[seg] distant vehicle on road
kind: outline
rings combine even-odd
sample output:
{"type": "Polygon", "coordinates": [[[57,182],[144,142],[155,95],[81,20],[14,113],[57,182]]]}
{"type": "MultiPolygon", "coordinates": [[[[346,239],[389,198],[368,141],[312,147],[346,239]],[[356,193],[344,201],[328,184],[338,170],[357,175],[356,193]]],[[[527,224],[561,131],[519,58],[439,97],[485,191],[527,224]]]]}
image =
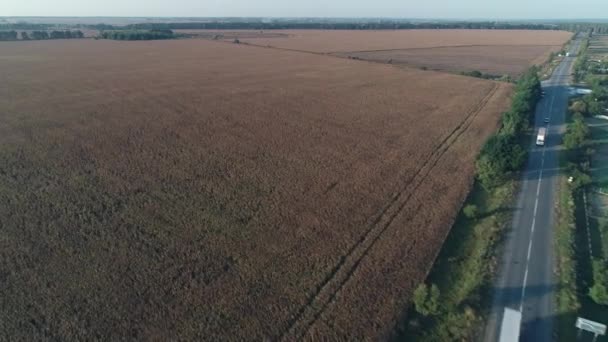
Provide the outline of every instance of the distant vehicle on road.
{"type": "Polygon", "coordinates": [[[545,117],[544,122],[544,123],[548,124],[550,121],[549,117],[545,117]]]}
{"type": "Polygon", "coordinates": [[[546,134],[546,129],[545,127],[541,127],[538,132],[536,143],[537,146],[544,146],[545,142],[546,134]]]}

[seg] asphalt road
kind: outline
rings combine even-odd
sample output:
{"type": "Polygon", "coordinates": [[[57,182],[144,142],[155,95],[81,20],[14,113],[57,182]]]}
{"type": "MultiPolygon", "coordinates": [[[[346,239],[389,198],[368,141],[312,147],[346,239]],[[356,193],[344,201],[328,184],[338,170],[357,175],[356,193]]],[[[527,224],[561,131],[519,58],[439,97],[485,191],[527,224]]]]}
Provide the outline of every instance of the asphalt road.
{"type": "MultiPolygon", "coordinates": [[[[570,72],[576,57],[565,57],[548,80],[543,81],[544,98],[538,104],[535,116],[535,131],[544,126],[548,129],[545,146],[538,146],[532,141],[527,165],[522,175],[523,179],[514,210],[511,228],[506,235],[498,276],[495,284],[492,310],[485,330],[484,341],[498,341],[502,316],[505,306],[522,312],[522,320],[520,341],[544,342],[553,340],[554,301],[557,282],[554,278],[553,229],[554,225],[554,204],[557,193],[558,151],[563,131],[569,93],[568,88],[571,81],[570,72]],[[550,120],[549,124],[543,123],[547,116],[550,120]]],[[[578,51],[581,40],[576,38],[571,45],[570,52],[578,51]]]]}

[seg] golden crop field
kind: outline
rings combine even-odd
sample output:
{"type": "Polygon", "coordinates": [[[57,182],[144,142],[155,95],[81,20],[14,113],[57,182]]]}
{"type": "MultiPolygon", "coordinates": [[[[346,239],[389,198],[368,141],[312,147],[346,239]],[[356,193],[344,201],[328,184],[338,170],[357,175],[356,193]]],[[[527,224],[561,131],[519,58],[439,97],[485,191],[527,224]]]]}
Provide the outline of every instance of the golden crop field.
{"type": "Polygon", "coordinates": [[[168,41],[122,42],[101,40],[17,42],[0,43],[0,313],[0,336],[13,340],[107,340],[380,339],[390,335],[417,284],[425,278],[472,184],[475,158],[485,139],[495,131],[499,116],[509,106],[510,84],[320,55],[195,39],[168,41]]]}

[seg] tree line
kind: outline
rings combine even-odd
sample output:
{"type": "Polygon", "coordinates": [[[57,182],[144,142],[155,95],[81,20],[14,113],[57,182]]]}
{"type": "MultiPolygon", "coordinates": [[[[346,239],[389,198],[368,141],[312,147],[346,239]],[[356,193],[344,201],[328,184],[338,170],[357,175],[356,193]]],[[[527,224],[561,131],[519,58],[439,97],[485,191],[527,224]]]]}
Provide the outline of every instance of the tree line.
{"type": "Polygon", "coordinates": [[[558,29],[573,32],[587,32],[595,34],[608,34],[608,23],[595,23],[573,22],[571,23],[561,23],[556,26],[558,29]]]}
{"type": "MultiPolygon", "coordinates": [[[[608,23],[575,21],[539,22],[462,21],[413,22],[405,19],[324,19],[316,18],[308,19],[286,20],[276,19],[269,22],[259,18],[208,18],[203,22],[159,23],[142,23],[123,26],[116,26],[102,23],[96,24],[80,24],[70,25],[71,28],[84,28],[102,31],[124,30],[191,29],[244,29],[261,30],[284,29],[322,29],[331,30],[335,29],[362,30],[426,29],[498,29],[502,30],[515,29],[542,30],[564,30],[574,32],[588,32],[600,34],[608,34],[608,23]]],[[[0,31],[13,30],[48,30],[57,29],[59,25],[51,24],[17,23],[0,24],[0,31]]]]}
{"type": "Polygon", "coordinates": [[[165,29],[161,29],[157,30],[129,30],[107,31],[103,31],[99,36],[104,39],[121,40],[152,40],[173,39],[177,37],[171,30],[165,29]]]}
{"type": "MultiPolygon", "coordinates": [[[[36,31],[28,32],[24,31],[20,33],[21,40],[37,40],[60,39],[75,39],[84,38],[84,34],[80,30],[74,31],[67,30],[65,31],[59,31],[55,30],[50,32],[46,31],[36,31]]],[[[13,31],[0,31],[0,41],[15,41],[19,40],[19,35],[17,31],[11,30],[13,31]]]]}
{"type": "Polygon", "coordinates": [[[0,41],[13,41],[18,39],[18,35],[16,31],[0,31],[0,41]]]}
{"type": "Polygon", "coordinates": [[[57,27],[55,25],[45,24],[23,23],[12,23],[8,24],[0,24],[0,31],[11,30],[49,30],[57,27]]]}
{"type": "Polygon", "coordinates": [[[294,21],[285,22],[281,21],[270,22],[258,21],[240,21],[236,22],[224,21],[206,22],[170,23],[146,23],[132,24],[125,27],[127,29],[146,29],[150,30],[165,29],[216,29],[214,30],[233,29],[269,30],[280,29],[312,29],[335,30],[384,30],[407,29],[521,29],[544,30],[552,30],[556,29],[555,25],[535,24],[521,23],[523,24],[492,22],[425,22],[417,23],[398,21],[391,21],[347,22],[330,22],[324,21],[314,22],[304,21],[300,22],[294,21]]]}
{"type": "MultiPolygon", "coordinates": [[[[593,79],[591,83],[592,94],[586,95],[579,99],[574,100],[569,108],[572,118],[571,122],[567,125],[564,137],[564,146],[567,150],[568,166],[568,173],[573,178],[572,187],[580,202],[581,194],[585,192],[585,188],[594,182],[591,176],[592,156],[596,153],[588,139],[591,137],[591,131],[586,122],[585,117],[604,114],[604,109],[608,101],[607,80],[593,79]]],[[[608,255],[605,250],[602,256],[594,256],[591,265],[593,284],[589,289],[589,296],[596,303],[600,305],[608,305],[608,255]]],[[[604,222],[598,222],[598,229],[602,232],[601,237],[608,240],[608,224],[604,222]]],[[[602,240],[602,244],[607,243],[602,240]]]]}
{"type": "Polygon", "coordinates": [[[526,161],[527,152],[521,145],[522,138],[528,129],[530,121],[534,114],[535,108],[541,94],[541,84],[538,75],[538,67],[532,67],[523,74],[517,82],[512,100],[511,108],[501,117],[501,126],[496,134],[487,141],[481,151],[476,164],[478,178],[484,188],[491,189],[503,183],[511,173],[520,169],[526,161]]]}
{"type": "Polygon", "coordinates": [[[588,70],[588,58],[587,54],[589,45],[589,38],[585,38],[582,42],[579,54],[574,64],[574,81],[579,82],[584,79],[587,74],[588,70]]]}

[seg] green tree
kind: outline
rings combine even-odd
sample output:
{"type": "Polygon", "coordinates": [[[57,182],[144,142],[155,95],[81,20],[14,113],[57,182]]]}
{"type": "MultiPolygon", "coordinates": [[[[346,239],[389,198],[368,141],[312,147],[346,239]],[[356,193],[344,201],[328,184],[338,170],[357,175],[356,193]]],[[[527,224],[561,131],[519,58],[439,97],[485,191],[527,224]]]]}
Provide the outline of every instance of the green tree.
{"type": "Polygon", "coordinates": [[[584,101],[578,100],[574,102],[573,103],[570,107],[570,111],[571,111],[574,113],[580,113],[581,115],[585,115],[587,112],[587,103],[584,101]]]}
{"type": "Polygon", "coordinates": [[[592,100],[587,103],[588,111],[587,110],[588,115],[601,115],[605,113],[603,113],[604,103],[600,101],[596,101],[596,99],[592,100]]]}
{"type": "Polygon", "coordinates": [[[50,35],[50,39],[65,39],[66,37],[66,32],[62,31],[52,31],[50,35]]]}
{"type": "Polygon", "coordinates": [[[573,179],[572,188],[576,190],[577,189],[590,185],[592,183],[592,179],[590,175],[586,173],[581,170],[581,165],[574,163],[568,163],[567,168],[567,172],[573,179]]]}
{"type": "Polygon", "coordinates": [[[526,152],[522,147],[518,145],[513,135],[504,134],[500,134],[491,137],[483,147],[476,164],[478,178],[486,189],[490,189],[502,183],[511,171],[518,170],[525,162],[526,156],[526,152]]]}
{"type": "Polygon", "coordinates": [[[49,35],[47,31],[33,31],[32,34],[32,38],[35,40],[42,40],[49,39],[49,35]]]}
{"type": "Polygon", "coordinates": [[[590,132],[589,128],[585,122],[583,117],[579,114],[575,114],[572,123],[568,124],[566,131],[563,139],[565,148],[570,150],[580,148],[588,137],[590,132]]]}
{"type": "Polygon", "coordinates": [[[0,41],[12,41],[17,40],[18,36],[18,33],[15,31],[0,31],[0,41]]]}

